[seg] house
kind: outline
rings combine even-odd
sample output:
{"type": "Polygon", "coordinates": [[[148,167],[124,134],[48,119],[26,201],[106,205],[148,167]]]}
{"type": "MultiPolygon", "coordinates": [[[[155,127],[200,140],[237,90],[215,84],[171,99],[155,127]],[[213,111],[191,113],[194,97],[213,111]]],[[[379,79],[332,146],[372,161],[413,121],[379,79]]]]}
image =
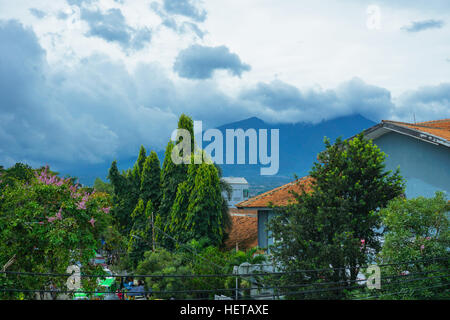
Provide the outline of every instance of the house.
{"type": "MultiPolygon", "coordinates": [[[[413,124],[385,120],[363,132],[365,137],[372,140],[381,150],[387,154],[386,163],[386,170],[395,170],[399,165],[401,175],[406,181],[406,197],[410,198],[419,196],[432,197],[436,191],[444,191],[450,197],[450,119],[425,122],[413,124]]],[[[300,192],[303,187],[306,192],[310,191],[311,177],[305,177],[236,204],[237,208],[244,212],[250,210],[257,212],[257,219],[258,247],[267,248],[273,243],[273,239],[266,229],[266,223],[275,215],[270,205],[279,206],[284,206],[294,199],[290,191],[300,192]]]]}
{"type": "MultiPolygon", "coordinates": [[[[228,202],[230,208],[234,208],[236,204],[245,200],[248,199],[249,195],[249,185],[246,179],[242,177],[223,177],[222,180],[226,182],[230,185],[232,189],[232,193],[231,198],[228,202]]],[[[224,192],[224,197],[228,199],[228,197],[224,192]]]]}
{"type": "Polygon", "coordinates": [[[231,219],[231,228],[229,232],[228,237],[224,243],[226,249],[235,249],[245,251],[252,248],[256,247],[258,244],[258,227],[257,210],[240,210],[236,208],[230,208],[229,212],[231,219]]]}
{"type": "Polygon", "coordinates": [[[312,180],[310,177],[305,177],[297,180],[274,189],[261,194],[239,203],[236,206],[240,212],[256,212],[257,220],[257,243],[259,248],[267,248],[273,243],[273,239],[270,234],[266,229],[266,223],[275,215],[270,205],[279,206],[284,206],[295,199],[291,192],[292,191],[300,193],[303,188],[307,192],[309,191],[312,180]]]}
{"type": "Polygon", "coordinates": [[[399,166],[401,175],[406,181],[406,198],[413,198],[418,196],[433,197],[436,191],[444,191],[450,197],[450,119],[445,119],[441,120],[431,121],[412,124],[408,123],[384,120],[380,123],[362,132],[366,138],[371,139],[383,152],[387,154],[386,165],[386,170],[394,170],[399,166]]]}

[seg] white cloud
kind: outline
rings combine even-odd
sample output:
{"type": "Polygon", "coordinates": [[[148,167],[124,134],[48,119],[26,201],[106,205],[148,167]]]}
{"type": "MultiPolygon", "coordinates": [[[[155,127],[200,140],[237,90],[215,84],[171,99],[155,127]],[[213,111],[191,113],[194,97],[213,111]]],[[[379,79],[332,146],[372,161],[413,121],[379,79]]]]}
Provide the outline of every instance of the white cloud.
{"type": "MultiPolygon", "coordinates": [[[[0,21],[16,19],[29,28],[27,32],[16,28],[17,35],[23,35],[24,42],[3,32],[0,55],[3,70],[0,63],[1,100],[0,111],[0,160],[23,159],[36,162],[52,159],[64,162],[98,163],[106,159],[133,155],[140,144],[163,149],[180,113],[187,113],[211,127],[253,116],[272,122],[318,121],[357,112],[375,121],[382,118],[410,121],[412,111],[420,122],[450,116],[449,87],[450,64],[446,61],[450,56],[449,29],[446,24],[442,29],[411,35],[402,31],[401,27],[409,23],[433,18],[444,21],[450,17],[444,11],[427,11],[426,16],[413,7],[400,6],[390,7],[387,3],[379,2],[382,17],[380,30],[368,30],[366,24],[367,3],[354,1],[325,1],[304,2],[291,0],[282,2],[229,0],[226,5],[220,0],[205,0],[206,20],[194,21],[207,33],[202,40],[193,32],[179,32],[161,25],[163,18],[151,9],[148,2],[134,1],[94,0],[87,4],[89,8],[106,12],[111,8],[120,8],[128,26],[134,30],[152,29],[152,44],[134,52],[126,52],[120,44],[86,36],[90,26],[81,20],[78,6],[58,1],[17,1],[13,6],[5,0],[0,0],[0,21]],[[237,78],[225,71],[216,71],[204,80],[179,78],[173,71],[173,65],[179,53],[195,44],[204,47],[224,47],[252,67],[237,78]],[[29,8],[45,11],[47,15],[39,20],[30,13],[29,8]]],[[[175,17],[185,22],[188,17],[175,17]]]]}

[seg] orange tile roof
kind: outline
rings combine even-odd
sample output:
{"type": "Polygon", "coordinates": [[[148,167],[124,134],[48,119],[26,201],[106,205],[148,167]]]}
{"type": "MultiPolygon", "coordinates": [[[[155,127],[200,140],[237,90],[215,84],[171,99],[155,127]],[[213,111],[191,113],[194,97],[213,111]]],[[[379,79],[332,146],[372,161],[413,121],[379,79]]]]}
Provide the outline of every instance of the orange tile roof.
{"type": "Polygon", "coordinates": [[[443,119],[441,120],[437,120],[417,123],[415,124],[387,120],[383,120],[382,122],[389,123],[394,123],[392,124],[403,126],[412,129],[424,132],[441,138],[446,140],[450,140],[450,119],[443,119]]]}
{"type": "Polygon", "coordinates": [[[228,238],[225,242],[225,248],[230,249],[236,248],[236,243],[239,250],[247,250],[256,247],[258,243],[258,233],[257,210],[251,211],[246,210],[246,211],[235,209],[230,209],[230,213],[232,221],[232,225],[229,234],[228,238]]]}
{"type": "Polygon", "coordinates": [[[292,191],[300,193],[303,188],[307,192],[311,191],[311,183],[313,180],[311,177],[307,176],[297,180],[261,194],[244,201],[235,205],[239,208],[262,208],[269,207],[271,204],[275,206],[284,206],[289,204],[294,198],[291,192],[292,191]]]}

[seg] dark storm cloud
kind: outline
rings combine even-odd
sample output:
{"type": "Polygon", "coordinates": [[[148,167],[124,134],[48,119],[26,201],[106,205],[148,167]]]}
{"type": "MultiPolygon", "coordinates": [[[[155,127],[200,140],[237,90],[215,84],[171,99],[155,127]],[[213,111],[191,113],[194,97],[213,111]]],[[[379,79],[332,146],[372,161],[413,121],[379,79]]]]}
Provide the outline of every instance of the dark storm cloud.
{"type": "Polygon", "coordinates": [[[206,20],[207,15],[206,11],[198,7],[198,1],[194,0],[163,0],[163,7],[166,12],[170,14],[176,14],[185,16],[190,18],[198,22],[202,22],[206,20]]]}
{"type": "MultiPolygon", "coordinates": [[[[161,17],[162,21],[162,25],[172,30],[178,34],[185,34],[189,32],[193,32],[196,36],[202,39],[206,33],[205,31],[200,28],[196,22],[203,22],[196,19],[191,16],[193,15],[182,15],[189,21],[177,21],[176,15],[172,9],[168,11],[162,6],[156,2],[151,2],[150,7],[155,13],[161,17]]],[[[169,10],[173,5],[174,4],[169,4],[169,10]]]]}
{"type": "MultiPolygon", "coordinates": [[[[399,118],[410,119],[411,112],[415,112],[417,122],[450,117],[450,83],[435,86],[424,87],[404,94],[394,106],[389,90],[368,84],[356,77],[331,90],[301,90],[291,84],[280,81],[251,85],[235,97],[228,95],[213,81],[188,81],[174,82],[158,63],[142,63],[131,72],[121,63],[103,55],[88,56],[72,67],[54,69],[46,60],[46,54],[33,31],[14,21],[0,21],[0,164],[8,166],[18,161],[39,165],[57,162],[65,164],[95,164],[133,156],[141,144],[155,148],[164,148],[181,112],[188,114],[194,119],[203,121],[206,128],[254,116],[270,122],[314,122],[339,116],[359,113],[373,120],[399,118]]],[[[197,76],[208,76],[219,65],[213,62],[213,68],[204,66],[192,73],[197,76]]]]}
{"type": "Polygon", "coordinates": [[[402,27],[402,30],[412,33],[414,33],[430,29],[439,29],[443,27],[445,23],[441,20],[437,20],[429,19],[431,20],[415,21],[410,24],[410,25],[402,27]]]}
{"type": "Polygon", "coordinates": [[[116,8],[109,9],[105,12],[101,12],[99,9],[93,10],[81,8],[81,19],[87,22],[89,26],[89,32],[85,35],[92,37],[99,37],[109,42],[113,42],[117,43],[125,49],[131,49],[140,50],[150,43],[151,39],[151,30],[147,28],[139,29],[134,29],[128,25],[120,9],[116,8]]]}
{"type": "Polygon", "coordinates": [[[41,19],[45,17],[46,17],[47,14],[43,11],[35,8],[31,8],[30,10],[29,8],[30,13],[34,16],[39,19],[41,19]]]}
{"type": "Polygon", "coordinates": [[[241,77],[242,73],[251,69],[250,65],[243,63],[237,54],[230,52],[228,48],[224,46],[212,47],[197,45],[193,45],[183,50],[177,56],[174,66],[174,70],[180,77],[192,79],[207,79],[212,77],[214,71],[219,69],[226,70],[232,75],[241,77]]]}

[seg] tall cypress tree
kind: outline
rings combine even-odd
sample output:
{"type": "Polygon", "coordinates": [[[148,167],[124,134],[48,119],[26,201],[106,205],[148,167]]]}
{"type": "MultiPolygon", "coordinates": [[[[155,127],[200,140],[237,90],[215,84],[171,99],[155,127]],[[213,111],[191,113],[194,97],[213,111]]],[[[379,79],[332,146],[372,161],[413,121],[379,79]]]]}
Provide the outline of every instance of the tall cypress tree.
{"type": "Polygon", "coordinates": [[[191,193],[194,187],[197,170],[199,165],[191,164],[188,169],[187,179],[178,186],[176,196],[171,209],[166,228],[166,231],[170,233],[176,239],[183,243],[188,241],[190,236],[187,231],[188,227],[188,222],[187,218],[189,202],[191,193]]]}
{"type": "MultiPolygon", "coordinates": [[[[170,140],[166,148],[162,171],[161,172],[161,191],[162,197],[158,212],[158,227],[167,231],[167,226],[170,222],[170,212],[176,197],[178,186],[185,181],[187,177],[188,165],[184,164],[175,164],[172,160],[172,151],[176,144],[180,143],[181,139],[175,142],[175,143],[170,140]]],[[[178,129],[184,129],[190,132],[192,147],[193,145],[194,137],[193,122],[191,118],[183,114],[179,117],[178,125],[178,129]]]]}
{"type": "MultiPolygon", "coordinates": [[[[194,144],[195,146],[194,137],[194,127],[193,120],[188,116],[184,114],[182,114],[179,119],[178,124],[178,129],[183,129],[187,130],[190,134],[191,138],[191,153],[195,152],[194,151],[194,144]]],[[[179,142],[178,140],[177,143],[179,142]]]]}
{"type": "Polygon", "coordinates": [[[134,209],[135,203],[130,203],[130,199],[128,195],[129,184],[126,176],[124,173],[120,173],[117,166],[117,160],[113,161],[109,170],[108,177],[113,187],[114,192],[113,197],[113,201],[114,205],[112,209],[111,214],[115,217],[119,224],[119,229],[127,234],[129,229],[130,221],[130,215],[129,210],[130,204],[134,209]]]}
{"type": "Polygon", "coordinates": [[[136,162],[137,168],[140,176],[142,173],[143,167],[147,156],[146,154],[146,150],[143,145],[141,145],[137,161],[136,162]]]}
{"type": "Polygon", "coordinates": [[[146,159],[143,168],[141,176],[140,197],[146,204],[150,199],[154,208],[159,208],[161,192],[161,173],[160,162],[157,155],[155,151],[151,151],[150,155],[146,159]]]}
{"type": "Polygon", "coordinates": [[[134,269],[136,267],[138,262],[142,260],[145,252],[151,249],[152,245],[152,236],[151,223],[147,215],[153,210],[151,201],[150,199],[145,207],[143,199],[139,199],[138,203],[131,215],[132,221],[132,227],[129,234],[128,250],[128,254],[134,269]]]}
{"type": "Polygon", "coordinates": [[[215,166],[211,164],[202,163],[196,171],[193,187],[189,199],[189,203],[187,211],[186,222],[187,237],[190,239],[198,239],[205,238],[209,239],[211,245],[220,245],[223,240],[225,232],[224,220],[222,210],[223,198],[220,185],[219,175],[215,166]]]}
{"type": "Polygon", "coordinates": [[[210,245],[220,245],[224,239],[226,224],[223,214],[223,199],[218,172],[214,165],[205,163],[199,165],[191,164],[188,171],[188,177],[186,181],[179,185],[174,203],[172,207],[170,221],[168,226],[168,230],[179,242],[184,243],[194,239],[198,240],[203,239],[207,239],[210,245]]]}

